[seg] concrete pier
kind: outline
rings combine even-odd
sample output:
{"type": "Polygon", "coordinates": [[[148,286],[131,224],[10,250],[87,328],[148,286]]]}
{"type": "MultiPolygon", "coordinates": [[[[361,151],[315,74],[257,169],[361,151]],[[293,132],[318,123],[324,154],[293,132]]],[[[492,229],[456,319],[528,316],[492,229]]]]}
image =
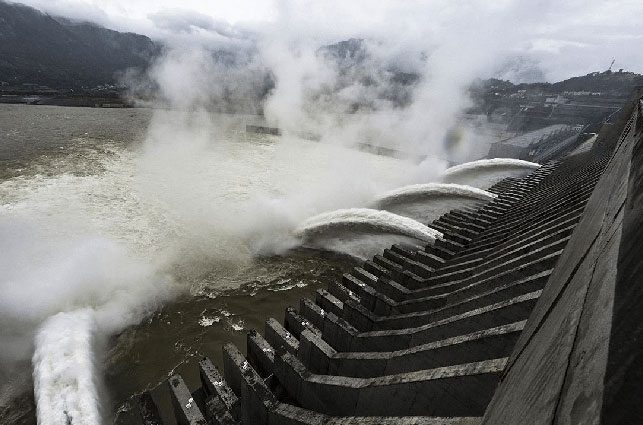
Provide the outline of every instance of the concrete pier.
{"type": "MultiPolygon", "coordinates": [[[[224,346],[224,366],[221,372],[206,358],[200,364],[201,387],[190,392],[178,374],[168,380],[176,424],[429,424],[433,425],[512,424],[634,424],[643,414],[643,386],[641,352],[643,290],[639,252],[643,241],[641,179],[643,172],[643,107],[638,97],[622,111],[621,121],[604,127],[591,151],[554,159],[525,177],[504,179],[489,190],[499,196],[479,207],[451,211],[428,225],[444,234],[444,238],[425,246],[392,246],[317,292],[314,300],[306,299],[286,310],[283,320],[269,319],[263,333],[249,332],[245,357],[235,345],[224,346]]],[[[152,398],[145,394],[140,399],[143,423],[162,423],[152,398]]]]}

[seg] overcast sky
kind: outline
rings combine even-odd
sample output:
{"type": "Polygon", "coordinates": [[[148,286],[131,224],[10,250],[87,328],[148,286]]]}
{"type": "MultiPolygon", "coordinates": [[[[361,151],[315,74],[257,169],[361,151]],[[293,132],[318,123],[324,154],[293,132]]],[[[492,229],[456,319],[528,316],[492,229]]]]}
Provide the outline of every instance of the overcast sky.
{"type": "Polygon", "coordinates": [[[491,50],[502,48],[521,58],[527,65],[537,67],[545,78],[552,81],[607,68],[612,60],[616,59],[614,67],[643,73],[643,0],[423,0],[99,0],[21,0],[20,3],[28,4],[50,14],[91,21],[116,30],[136,32],[167,41],[220,42],[245,38],[249,34],[268,34],[277,28],[302,37],[333,41],[354,37],[394,40],[398,43],[416,43],[439,44],[455,32],[470,32],[470,39],[480,37],[486,41],[491,50]]]}

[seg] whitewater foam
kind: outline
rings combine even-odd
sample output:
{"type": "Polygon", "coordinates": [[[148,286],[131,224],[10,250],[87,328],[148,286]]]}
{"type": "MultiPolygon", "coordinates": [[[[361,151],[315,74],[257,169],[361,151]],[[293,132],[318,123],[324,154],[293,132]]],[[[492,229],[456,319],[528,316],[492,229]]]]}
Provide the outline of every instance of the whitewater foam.
{"type": "Polygon", "coordinates": [[[46,320],[41,326],[36,334],[33,361],[34,390],[37,407],[39,425],[58,425],[63,424],[86,425],[96,425],[102,423],[99,411],[93,350],[93,343],[96,324],[91,310],[84,309],[68,313],[59,313],[46,320]]]}
{"type": "Polygon", "coordinates": [[[385,211],[363,208],[350,208],[337,210],[320,214],[305,221],[295,232],[299,236],[305,239],[317,234],[333,230],[354,230],[373,231],[379,233],[390,233],[405,236],[426,242],[433,242],[438,238],[442,238],[442,233],[422,224],[415,220],[385,211]]]}
{"type": "Polygon", "coordinates": [[[418,184],[405,186],[385,193],[376,199],[375,204],[380,207],[387,205],[405,201],[405,200],[439,196],[446,196],[461,197],[489,201],[497,197],[495,194],[472,186],[449,183],[429,183],[425,184],[418,184]]]}

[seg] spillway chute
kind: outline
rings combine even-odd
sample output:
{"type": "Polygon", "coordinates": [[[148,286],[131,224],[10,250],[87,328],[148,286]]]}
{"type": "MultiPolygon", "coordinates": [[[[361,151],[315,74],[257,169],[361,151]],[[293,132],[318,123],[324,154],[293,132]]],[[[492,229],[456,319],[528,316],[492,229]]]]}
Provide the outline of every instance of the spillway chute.
{"type": "Polygon", "coordinates": [[[494,184],[508,177],[512,177],[516,178],[523,177],[536,169],[540,168],[540,164],[528,161],[511,158],[493,158],[473,161],[457,165],[449,168],[443,173],[442,180],[445,183],[453,183],[464,184],[480,188],[489,188],[494,184]]]}
{"type": "Polygon", "coordinates": [[[320,214],[307,220],[296,230],[296,234],[305,238],[332,229],[340,230],[345,229],[357,229],[368,231],[397,234],[410,237],[427,242],[432,242],[442,237],[442,233],[414,220],[385,211],[363,208],[351,208],[349,209],[342,209],[320,214]]]}
{"type": "Polygon", "coordinates": [[[459,197],[487,201],[495,199],[497,195],[482,189],[466,185],[447,183],[428,183],[426,184],[418,184],[406,186],[390,191],[378,197],[374,203],[378,206],[384,206],[407,201],[440,197],[459,197]]]}
{"type": "Polygon", "coordinates": [[[411,218],[402,216],[386,211],[363,208],[350,208],[337,210],[320,214],[305,221],[295,230],[295,235],[300,238],[303,246],[334,251],[344,253],[357,258],[365,259],[396,243],[416,244],[432,244],[437,239],[442,238],[442,233],[423,224],[411,218]]]}
{"type": "Polygon", "coordinates": [[[422,223],[429,223],[451,210],[466,207],[478,207],[494,199],[498,196],[485,190],[466,185],[447,183],[428,183],[405,186],[385,193],[376,199],[373,206],[378,209],[382,209],[402,216],[411,218],[422,223]]]}
{"type": "Polygon", "coordinates": [[[506,168],[519,168],[532,170],[540,168],[541,164],[523,160],[511,158],[495,158],[491,159],[486,159],[468,162],[451,167],[445,170],[444,175],[446,176],[468,171],[474,171],[479,169],[503,167],[506,168]]]}

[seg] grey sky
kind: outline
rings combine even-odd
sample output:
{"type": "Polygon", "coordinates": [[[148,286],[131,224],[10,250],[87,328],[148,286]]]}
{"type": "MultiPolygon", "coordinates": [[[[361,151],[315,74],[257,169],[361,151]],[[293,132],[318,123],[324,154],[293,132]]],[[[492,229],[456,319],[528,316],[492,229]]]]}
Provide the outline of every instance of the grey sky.
{"type": "Polygon", "coordinates": [[[446,42],[455,33],[471,34],[462,38],[461,43],[475,42],[477,47],[488,48],[497,56],[498,51],[503,50],[503,57],[514,55],[525,58],[527,63],[536,64],[549,81],[608,68],[612,58],[616,59],[614,67],[643,73],[643,26],[640,22],[643,11],[643,0],[494,0],[490,1],[436,0],[310,0],[40,0],[23,0],[19,1],[52,14],[91,21],[117,30],[143,33],[153,38],[174,41],[208,43],[242,39],[248,34],[264,35],[276,31],[289,34],[290,39],[300,38],[333,41],[354,37],[386,40],[389,44],[408,45],[417,50],[417,45],[436,46],[446,42]]]}

